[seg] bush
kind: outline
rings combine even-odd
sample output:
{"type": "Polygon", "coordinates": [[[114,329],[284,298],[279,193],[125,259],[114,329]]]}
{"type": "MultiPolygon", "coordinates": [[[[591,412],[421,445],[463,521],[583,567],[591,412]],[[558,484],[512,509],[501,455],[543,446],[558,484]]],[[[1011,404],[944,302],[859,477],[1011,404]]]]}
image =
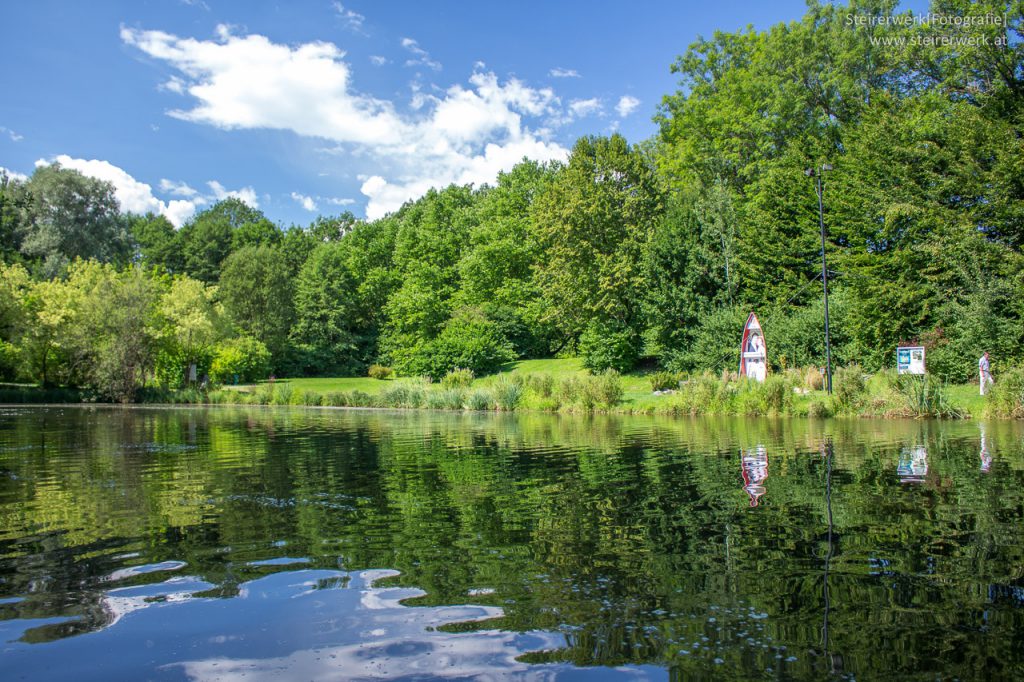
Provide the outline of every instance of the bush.
{"type": "Polygon", "coordinates": [[[289,405],[293,396],[293,387],[287,383],[278,383],[274,385],[271,403],[277,405],[289,405]]]}
{"type": "Polygon", "coordinates": [[[905,408],[904,415],[918,417],[934,417],[963,418],[968,415],[949,404],[947,392],[944,383],[930,376],[900,375],[898,382],[898,390],[904,402],[905,408]]]}
{"type": "Polygon", "coordinates": [[[377,405],[384,407],[407,408],[413,409],[421,407],[425,401],[425,396],[424,389],[419,386],[402,383],[386,390],[379,395],[377,405]]]}
{"type": "Polygon", "coordinates": [[[844,407],[854,407],[865,392],[865,386],[862,368],[856,364],[838,368],[833,375],[833,395],[837,404],[844,407]]]}
{"type": "Polygon", "coordinates": [[[594,372],[601,372],[611,368],[621,372],[630,370],[636,363],[639,356],[640,336],[633,330],[616,323],[592,321],[585,329],[579,340],[579,351],[583,366],[594,372]]]}
{"type": "Polygon", "coordinates": [[[274,390],[275,386],[271,383],[257,385],[253,393],[255,404],[267,405],[271,404],[273,401],[274,390]]]}
{"type": "Polygon", "coordinates": [[[368,370],[368,377],[380,380],[385,380],[392,376],[393,372],[392,368],[376,364],[371,364],[368,370]]]}
{"type": "Polygon", "coordinates": [[[349,405],[356,407],[371,407],[375,404],[372,396],[362,391],[356,390],[351,392],[349,399],[349,405]]]}
{"type": "Polygon", "coordinates": [[[444,325],[436,338],[419,346],[402,360],[401,373],[409,375],[426,375],[439,380],[452,370],[459,368],[469,369],[477,375],[492,373],[516,358],[512,345],[502,334],[499,328],[480,311],[474,308],[467,308],[460,311],[444,325]]]}
{"type": "Polygon", "coordinates": [[[825,383],[825,378],[819,367],[807,367],[802,370],[802,383],[804,388],[811,391],[819,391],[824,389],[825,383]]]}
{"type": "Polygon", "coordinates": [[[679,378],[677,374],[665,371],[651,373],[648,377],[653,391],[657,391],[674,390],[678,388],[679,382],[679,378]]]}
{"type": "Polygon", "coordinates": [[[221,343],[215,348],[209,371],[212,380],[219,384],[250,383],[266,376],[269,370],[271,355],[266,346],[260,341],[248,336],[244,336],[221,343]]]}
{"type": "Polygon", "coordinates": [[[343,392],[329,392],[324,396],[323,403],[326,406],[341,407],[349,405],[349,396],[343,392]]]}
{"type": "Polygon", "coordinates": [[[619,372],[613,369],[609,369],[599,375],[593,376],[588,379],[594,399],[594,403],[609,408],[613,407],[619,403],[623,397],[624,391],[619,372]]]}
{"type": "Polygon", "coordinates": [[[493,388],[494,398],[497,405],[498,409],[505,411],[511,411],[515,409],[521,400],[523,393],[523,383],[510,378],[506,376],[502,376],[494,383],[493,388]]]}
{"type": "Polygon", "coordinates": [[[322,405],[322,396],[317,392],[309,390],[304,390],[298,398],[300,404],[306,406],[318,406],[322,405]]]}
{"type": "Polygon", "coordinates": [[[448,372],[441,380],[442,387],[447,389],[456,388],[466,388],[470,386],[474,379],[474,374],[471,369],[461,368],[455,368],[448,372]]]}
{"type": "Polygon", "coordinates": [[[1015,368],[999,376],[997,381],[989,387],[986,397],[987,411],[990,416],[1020,418],[1024,417],[1024,368],[1015,368]]]}
{"type": "Polygon", "coordinates": [[[548,373],[537,375],[530,374],[526,380],[527,387],[539,396],[545,398],[550,398],[553,393],[555,385],[554,379],[552,375],[548,373]]]}
{"type": "Polygon", "coordinates": [[[492,395],[488,392],[482,389],[478,389],[469,394],[466,405],[469,410],[480,411],[484,411],[491,410],[495,403],[492,395]]]}

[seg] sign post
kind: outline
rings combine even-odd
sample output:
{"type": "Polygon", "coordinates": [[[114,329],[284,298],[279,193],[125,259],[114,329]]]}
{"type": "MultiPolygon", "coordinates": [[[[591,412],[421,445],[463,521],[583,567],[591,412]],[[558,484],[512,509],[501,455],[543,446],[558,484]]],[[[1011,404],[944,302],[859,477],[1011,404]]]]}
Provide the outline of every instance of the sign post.
{"type": "Polygon", "coordinates": [[[925,348],[922,346],[901,346],[897,348],[897,370],[898,374],[923,375],[926,373],[925,357],[925,348]]]}

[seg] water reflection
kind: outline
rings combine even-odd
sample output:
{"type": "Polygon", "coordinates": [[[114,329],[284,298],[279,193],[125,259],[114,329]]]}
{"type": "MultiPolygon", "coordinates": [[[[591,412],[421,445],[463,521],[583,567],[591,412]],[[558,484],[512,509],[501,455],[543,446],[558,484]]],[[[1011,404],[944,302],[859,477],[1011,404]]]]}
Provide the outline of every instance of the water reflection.
{"type": "Polygon", "coordinates": [[[984,423],[979,424],[980,432],[980,471],[987,474],[990,470],[992,462],[992,456],[989,450],[986,436],[984,423]]]}
{"type": "Polygon", "coordinates": [[[94,678],[260,676],[346,678],[443,676],[751,678],[1014,677],[1024,664],[1018,641],[1024,629],[1021,523],[1024,519],[1024,432],[1019,424],[950,424],[911,422],[668,419],[272,410],[18,410],[0,415],[0,636],[0,663],[7,674],[60,678],[95,668],[94,678]],[[736,453],[744,489],[757,514],[736,503],[736,453]],[[985,466],[999,475],[979,476],[978,451],[1000,453],[985,466]],[[770,451],[773,482],[771,504],[764,504],[770,451]]]}
{"type": "Polygon", "coordinates": [[[927,448],[922,445],[916,445],[912,447],[906,447],[902,450],[897,467],[897,475],[902,483],[922,483],[928,473],[928,455],[927,448]]]}
{"type": "Polygon", "coordinates": [[[750,498],[750,507],[758,506],[760,498],[765,494],[766,490],[764,483],[768,477],[768,459],[766,447],[760,445],[741,454],[741,471],[745,490],[750,498]]]}

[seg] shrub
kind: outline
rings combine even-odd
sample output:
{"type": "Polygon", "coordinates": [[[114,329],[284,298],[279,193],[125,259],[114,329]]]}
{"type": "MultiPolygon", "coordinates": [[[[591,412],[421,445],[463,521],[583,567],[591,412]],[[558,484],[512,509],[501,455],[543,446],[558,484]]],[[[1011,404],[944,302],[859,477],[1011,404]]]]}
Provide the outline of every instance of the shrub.
{"type": "Polygon", "coordinates": [[[401,359],[400,373],[414,375],[423,374],[438,380],[456,368],[466,368],[478,375],[492,373],[516,358],[512,345],[502,334],[498,326],[477,308],[464,308],[456,313],[443,327],[436,338],[420,345],[401,359]]]}
{"type": "Polygon", "coordinates": [[[377,405],[384,407],[407,408],[417,408],[422,406],[425,401],[424,389],[420,386],[410,384],[402,383],[388,389],[381,393],[378,397],[377,405]]]}
{"type": "Polygon", "coordinates": [[[274,384],[267,383],[258,385],[253,392],[254,400],[255,404],[268,405],[273,402],[274,388],[274,384]]]}
{"type": "Polygon", "coordinates": [[[372,396],[362,391],[356,390],[351,392],[349,399],[349,405],[357,407],[371,407],[374,403],[372,396]]]}
{"type": "Polygon", "coordinates": [[[679,378],[677,374],[665,371],[651,373],[648,377],[653,391],[657,391],[674,390],[678,388],[679,382],[679,378]]]}
{"type": "Polygon", "coordinates": [[[511,411],[515,409],[521,400],[523,393],[523,384],[512,379],[506,376],[501,376],[494,384],[492,388],[498,409],[506,411],[511,411]]]}
{"type": "Polygon", "coordinates": [[[624,392],[620,373],[612,368],[598,375],[589,378],[588,383],[592,386],[591,390],[594,398],[594,403],[610,408],[618,404],[622,399],[624,392]]]}
{"type": "Polygon", "coordinates": [[[838,405],[845,407],[854,407],[865,391],[865,386],[862,369],[858,364],[854,364],[837,369],[833,376],[833,395],[838,405]]]}
{"type": "Polygon", "coordinates": [[[785,376],[774,374],[767,377],[765,381],[759,385],[758,390],[762,397],[762,402],[765,412],[781,414],[787,411],[792,403],[792,386],[785,376]]]}
{"type": "Polygon", "coordinates": [[[390,367],[383,366],[378,364],[371,364],[368,370],[368,376],[375,379],[382,380],[388,379],[392,375],[393,371],[390,367]]]}
{"type": "Polygon", "coordinates": [[[617,323],[592,321],[585,329],[579,340],[579,351],[583,366],[594,372],[601,372],[608,369],[614,369],[621,372],[631,369],[636,363],[639,356],[640,336],[633,330],[617,323]]]}
{"type": "Polygon", "coordinates": [[[448,372],[441,380],[442,387],[447,389],[456,388],[466,388],[470,386],[474,379],[474,374],[471,369],[463,368],[455,368],[448,372]]]}
{"type": "Polygon", "coordinates": [[[917,417],[936,417],[963,418],[967,416],[964,412],[950,405],[944,383],[930,376],[900,375],[898,382],[898,391],[903,399],[906,411],[905,415],[917,417]]]}
{"type": "Polygon", "coordinates": [[[833,415],[826,401],[815,399],[808,404],[807,411],[807,416],[811,418],[827,418],[833,415]]]}
{"type": "Polygon", "coordinates": [[[465,393],[463,389],[459,388],[452,388],[450,389],[443,389],[437,392],[441,407],[441,409],[454,410],[462,410],[465,402],[465,393]]]}
{"type": "Polygon", "coordinates": [[[216,346],[210,368],[210,376],[213,381],[220,384],[249,383],[266,376],[269,369],[271,355],[266,346],[260,341],[248,336],[243,336],[225,342],[216,346]]]}
{"type": "Polygon", "coordinates": [[[276,383],[273,388],[273,392],[271,402],[276,405],[286,405],[290,404],[294,392],[292,386],[287,383],[276,383]]]}
{"type": "Polygon", "coordinates": [[[989,388],[986,397],[987,411],[991,416],[1020,418],[1024,417],[1024,368],[1015,368],[999,376],[997,381],[989,388]]]}
{"type": "Polygon", "coordinates": [[[536,375],[530,374],[526,379],[526,383],[527,387],[539,396],[546,398],[550,398],[553,393],[555,385],[553,376],[549,373],[536,375]]]}
{"type": "Polygon", "coordinates": [[[304,390],[299,397],[299,404],[306,406],[318,406],[322,405],[322,396],[317,392],[310,390],[304,390]]]}
{"type": "Polygon", "coordinates": [[[347,406],[349,403],[349,396],[343,392],[329,392],[324,396],[323,403],[326,406],[331,406],[338,407],[347,406]]]}
{"type": "Polygon", "coordinates": [[[819,391],[824,389],[825,382],[825,378],[821,371],[818,367],[813,367],[809,366],[802,370],[802,384],[805,389],[813,391],[819,391]]]}
{"type": "Polygon", "coordinates": [[[481,411],[491,410],[494,405],[494,400],[492,395],[488,392],[479,388],[469,394],[466,405],[468,410],[481,411]]]}

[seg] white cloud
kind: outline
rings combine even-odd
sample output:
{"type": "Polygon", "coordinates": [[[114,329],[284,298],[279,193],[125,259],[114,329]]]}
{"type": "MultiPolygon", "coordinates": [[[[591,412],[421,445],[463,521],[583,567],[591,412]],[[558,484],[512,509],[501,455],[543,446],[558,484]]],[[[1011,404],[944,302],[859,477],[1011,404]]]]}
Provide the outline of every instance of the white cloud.
{"type": "Polygon", "coordinates": [[[339,2],[334,2],[332,5],[340,19],[345,23],[348,28],[355,32],[359,33],[363,33],[363,24],[365,20],[365,16],[354,11],[346,8],[339,2]]]}
{"type": "Polygon", "coordinates": [[[415,57],[404,62],[406,66],[425,66],[439,72],[443,68],[440,63],[432,59],[427,51],[420,47],[416,40],[409,38],[404,38],[400,41],[402,46],[415,57]]]}
{"type": "Polygon", "coordinates": [[[256,192],[252,187],[245,187],[239,190],[226,190],[223,185],[217,181],[210,181],[206,183],[213,193],[214,198],[219,201],[229,198],[236,198],[255,209],[259,208],[256,192]]]}
{"type": "Polygon", "coordinates": [[[63,154],[49,160],[40,159],[35,162],[36,167],[59,163],[62,167],[76,170],[85,175],[109,182],[113,185],[115,194],[122,211],[142,214],[149,212],[164,215],[175,227],[179,227],[191,217],[201,206],[230,197],[238,198],[254,208],[258,208],[255,191],[251,186],[237,190],[227,190],[217,181],[207,182],[212,194],[202,195],[185,183],[164,179],[160,180],[160,190],[173,196],[181,196],[186,198],[166,201],[154,196],[150,185],[137,180],[123,169],[104,160],[90,160],[74,158],[63,154]]]}
{"type": "Polygon", "coordinates": [[[349,206],[354,204],[357,202],[352,198],[319,197],[324,201],[329,204],[337,206],[349,206]]]}
{"type": "Polygon", "coordinates": [[[28,176],[0,166],[0,174],[6,174],[8,178],[21,182],[28,181],[28,176]]]}
{"type": "MultiPolygon", "coordinates": [[[[529,119],[552,120],[569,115],[551,88],[533,88],[516,79],[500,81],[494,73],[475,71],[466,85],[455,85],[427,96],[414,86],[412,111],[400,113],[392,103],[355,90],[345,54],[334,44],[319,42],[289,46],[274,43],[260,35],[235,36],[226,28],[219,31],[220,39],[204,41],[178,37],[167,33],[123,28],[120,35],[126,43],[172,66],[183,81],[190,107],[168,112],[177,119],[229,129],[276,129],[325,140],[324,151],[335,149],[373,164],[361,191],[369,198],[366,213],[371,219],[392,211],[431,188],[451,184],[492,182],[498,173],[527,157],[542,161],[565,158],[568,150],[547,140],[546,132],[529,127],[529,119]]],[[[430,57],[411,39],[405,39],[402,46],[422,59],[430,57]]]]}
{"type": "Polygon", "coordinates": [[[179,196],[189,198],[196,196],[199,192],[184,182],[175,182],[165,178],[160,180],[159,186],[161,191],[175,196],[179,196]]]}
{"type": "Polygon", "coordinates": [[[382,66],[391,62],[386,57],[378,55],[371,55],[369,58],[372,64],[376,66],[382,66]]]}
{"type": "Polygon", "coordinates": [[[317,204],[313,198],[296,192],[291,192],[290,197],[301,205],[304,210],[312,212],[317,210],[317,204]]]}
{"type": "Polygon", "coordinates": [[[619,100],[616,106],[616,110],[619,116],[623,118],[628,116],[640,105],[640,100],[632,96],[624,95],[619,100]]]}
{"type": "Polygon", "coordinates": [[[6,133],[12,142],[18,142],[24,139],[23,136],[8,128],[0,126],[0,133],[6,133]]]}
{"type": "Polygon", "coordinates": [[[549,70],[549,76],[556,78],[580,78],[581,76],[579,72],[573,69],[566,69],[558,67],[549,70]]]}
{"type": "Polygon", "coordinates": [[[574,100],[570,103],[569,108],[572,113],[575,117],[580,118],[593,114],[601,112],[603,107],[599,99],[594,98],[583,100],[574,100]]]}

